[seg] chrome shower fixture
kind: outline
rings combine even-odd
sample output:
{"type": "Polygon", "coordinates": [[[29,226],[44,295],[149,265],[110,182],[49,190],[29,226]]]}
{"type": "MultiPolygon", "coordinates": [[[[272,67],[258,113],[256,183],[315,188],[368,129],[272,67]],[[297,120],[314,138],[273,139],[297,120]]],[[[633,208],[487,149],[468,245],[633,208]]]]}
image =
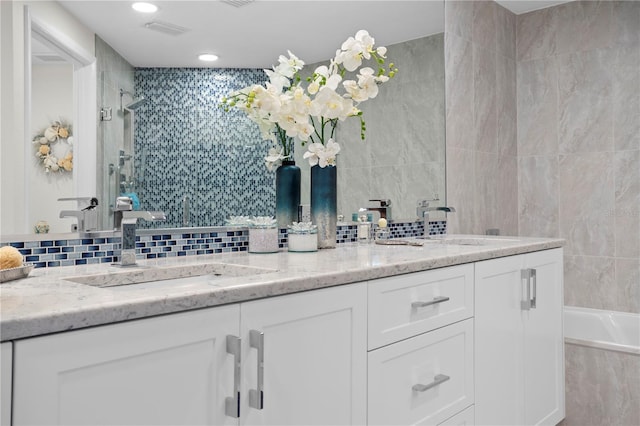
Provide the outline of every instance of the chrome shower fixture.
{"type": "Polygon", "coordinates": [[[132,111],[134,111],[143,105],[148,102],[148,99],[141,97],[136,99],[131,92],[125,90],[120,87],[120,110],[123,111],[126,109],[132,111]],[[132,100],[132,102],[128,104],[123,106],[123,96],[128,95],[132,100]]]}

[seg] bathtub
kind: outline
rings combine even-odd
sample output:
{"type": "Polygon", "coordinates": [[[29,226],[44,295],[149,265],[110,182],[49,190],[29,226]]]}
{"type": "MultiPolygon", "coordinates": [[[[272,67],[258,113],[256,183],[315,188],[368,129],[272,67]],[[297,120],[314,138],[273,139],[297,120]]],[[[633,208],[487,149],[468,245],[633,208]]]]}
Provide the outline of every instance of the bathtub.
{"type": "Polygon", "coordinates": [[[564,306],[564,331],[566,343],[597,348],[636,355],[640,355],[640,314],[634,314],[621,312],[600,310],[578,307],[564,306]]]}

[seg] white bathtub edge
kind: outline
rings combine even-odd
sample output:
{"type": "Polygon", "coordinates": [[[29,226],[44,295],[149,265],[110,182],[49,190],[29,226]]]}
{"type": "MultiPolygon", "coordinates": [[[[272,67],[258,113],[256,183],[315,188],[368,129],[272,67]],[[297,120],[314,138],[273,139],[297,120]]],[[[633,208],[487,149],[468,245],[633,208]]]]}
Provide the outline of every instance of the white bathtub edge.
{"type": "Polygon", "coordinates": [[[635,347],[627,345],[623,345],[609,342],[593,341],[589,340],[577,339],[565,337],[565,343],[569,344],[606,350],[619,352],[637,356],[640,356],[640,348],[635,347]]]}

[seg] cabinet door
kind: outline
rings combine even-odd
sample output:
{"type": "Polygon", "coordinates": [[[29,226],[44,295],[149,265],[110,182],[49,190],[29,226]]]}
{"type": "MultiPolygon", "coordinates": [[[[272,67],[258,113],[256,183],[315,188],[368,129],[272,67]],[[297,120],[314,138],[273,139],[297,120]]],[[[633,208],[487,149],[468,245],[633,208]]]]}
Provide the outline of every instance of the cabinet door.
{"type": "Polygon", "coordinates": [[[225,397],[233,395],[234,358],[226,352],[226,335],[239,335],[239,305],[221,307],[134,321],[24,340],[15,342],[14,408],[14,425],[36,424],[59,425],[152,425],[237,424],[237,420],[225,416],[225,397]]]}
{"type": "Polygon", "coordinates": [[[524,401],[521,390],[523,381],[523,346],[521,302],[522,298],[521,271],[523,267],[523,256],[510,256],[476,263],[475,276],[475,402],[475,420],[478,425],[522,425],[524,409],[524,401]]]}
{"type": "Polygon", "coordinates": [[[295,425],[364,424],[366,420],[366,345],[366,283],[320,290],[245,303],[241,304],[241,335],[243,339],[243,384],[241,425],[260,424],[295,425]],[[261,334],[262,350],[250,346],[251,332],[261,334]],[[251,392],[258,398],[251,404],[251,392]]]}
{"type": "Polygon", "coordinates": [[[11,422],[11,405],[12,391],[11,387],[12,381],[12,342],[6,342],[1,344],[0,345],[0,426],[10,426],[11,422]]]}
{"type": "Polygon", "coordinates": [[[563,273],[562,248],[491,260],[477,263],[475,277],[476,400],[475,415],[477,424],[511,425],[558,424],[564,417],[564,403],[563,308],[563,273]],[[523,279],[522,270],[535,269],[535,285],[532,279],[523,279]],[[535,297],[535,306],[523,307],[522,303],[535,297]]]}
{"type": "Polygon", "coordinates": [[[563,325],[563,276],[562,249],[557,249],[531,253],[526,256],[526,267],[536,270],[536,307],[524,312],[524,390],[525,406],[524,419],[526,425],[557,425],[564,417],[564,348],[563,325]]]}

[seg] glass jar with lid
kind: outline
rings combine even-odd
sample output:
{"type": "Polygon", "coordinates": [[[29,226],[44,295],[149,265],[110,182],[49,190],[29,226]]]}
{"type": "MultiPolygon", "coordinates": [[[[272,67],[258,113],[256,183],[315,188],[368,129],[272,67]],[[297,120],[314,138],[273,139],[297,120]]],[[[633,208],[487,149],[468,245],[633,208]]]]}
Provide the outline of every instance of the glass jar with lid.
{"type": "Polygon", "coordinates": [[[291,252],[313,252],[318,250],[317,227],[310,222],[294,222],[288,226],[288,250],[291,252]]]}
{"type": "Polygon", "coordinates": [[[248,222],[249,230],[249,253],[273,253],[279,250],[277,222],[275,218],[266,216],[264,217],[259,216],[251,218],[248,222]]]}

